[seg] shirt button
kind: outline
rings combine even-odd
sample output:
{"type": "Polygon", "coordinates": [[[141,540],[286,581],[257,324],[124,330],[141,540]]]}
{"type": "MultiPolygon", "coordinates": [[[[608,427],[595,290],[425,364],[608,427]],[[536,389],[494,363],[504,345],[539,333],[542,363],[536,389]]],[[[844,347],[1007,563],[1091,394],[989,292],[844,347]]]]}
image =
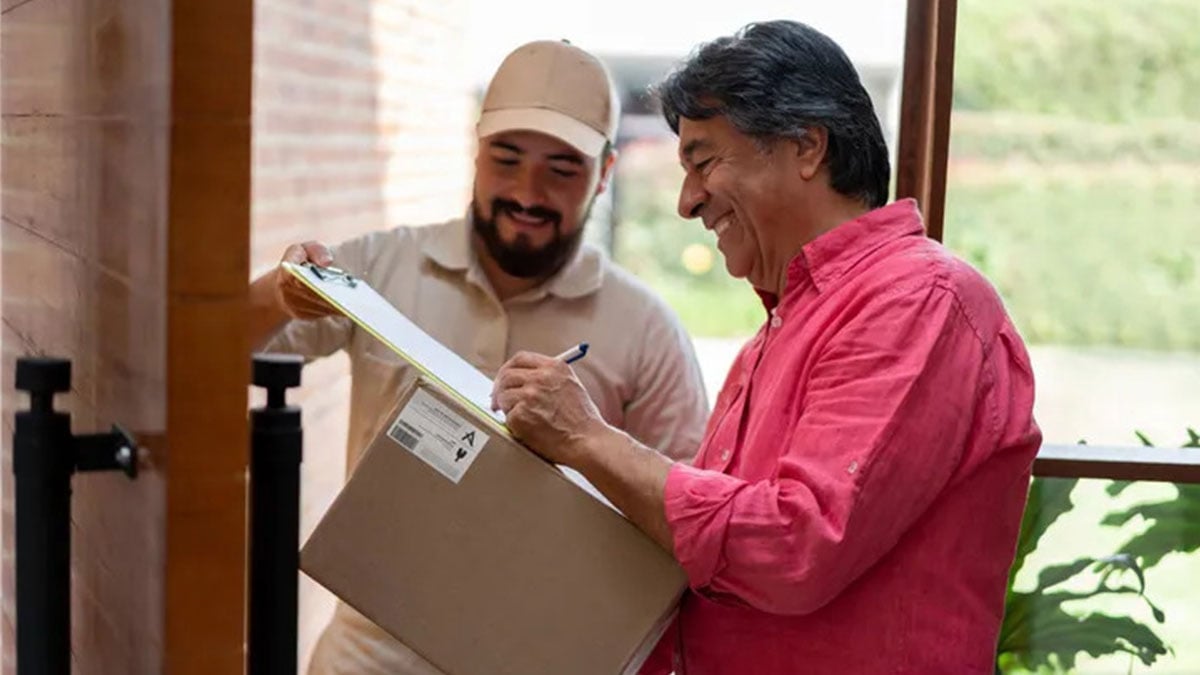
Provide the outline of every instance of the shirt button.
{"type": "Polygon", "coordinates": [[[847,471],[849,474],[853,474],[857,472],[858,466],[858,461],[851,461],[848,467],[847,466],[847,471]]]}
{"type": "Polygon", "coordinates": [[[782,324],[782,319],[777,315],[773,313],[771,319],[770,324],[772,328],[779,328],[782,324]]]}
{"type": "Polygon", "coordinates": [[[731,451],[726,448],[721,451],[720,456],[720,461],[724,462],[728,461],[731,455],[731,451]]]}

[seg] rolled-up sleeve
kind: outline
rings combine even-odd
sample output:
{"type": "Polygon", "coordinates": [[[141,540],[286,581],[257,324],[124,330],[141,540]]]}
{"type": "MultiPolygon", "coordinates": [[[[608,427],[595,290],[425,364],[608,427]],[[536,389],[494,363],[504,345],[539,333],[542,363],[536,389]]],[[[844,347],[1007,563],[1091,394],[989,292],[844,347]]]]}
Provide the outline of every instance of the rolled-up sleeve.
{"type": "MultiPolygon", "coordinates": [[[[825,343],[814,362],[796,419],[781,421],[775,449],[758,440],[758,447],[740,449],[774,464],[769,480],[750,481],[724,473],[677,464],[670,470],[665,489],[665,512],[671,529],[676,556],[687,573],[692,588],[717,601],[738,603],[776,614],[806,614],[822,607],[885,555],[944,488],[959,465],[969,436],[986,413],[985,394],[989,379],[982,343],[951,291],[936,285],[873,299],[825,343]]],[[[757,400],[750,405],[771,406],[771,401],[757,400]]]]}

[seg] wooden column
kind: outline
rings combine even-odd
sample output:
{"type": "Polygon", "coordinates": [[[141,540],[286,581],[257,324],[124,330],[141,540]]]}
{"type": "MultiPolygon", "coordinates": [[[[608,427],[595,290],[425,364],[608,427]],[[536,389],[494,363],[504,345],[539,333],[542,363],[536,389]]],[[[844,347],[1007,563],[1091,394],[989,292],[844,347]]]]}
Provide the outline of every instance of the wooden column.
{"type": "Polygon", "coordinates": [[[169,463],[167,469],[166,673],[242,673],[244,663],[247,427],[246,419],[249,352],[246,335],[250,229],[252,2],[248,0],[173,0],[172,25],[170,198],[167,263],[167,331],[169,463]]]}
{"type": "Polygon", "coordinates": [[[912,197],[917,200],[924,214],[929,236],[941,241],[943,228],[953,77],[957,0],[909,0],[908,4],[897,166],[896,198],[912,197]]]}

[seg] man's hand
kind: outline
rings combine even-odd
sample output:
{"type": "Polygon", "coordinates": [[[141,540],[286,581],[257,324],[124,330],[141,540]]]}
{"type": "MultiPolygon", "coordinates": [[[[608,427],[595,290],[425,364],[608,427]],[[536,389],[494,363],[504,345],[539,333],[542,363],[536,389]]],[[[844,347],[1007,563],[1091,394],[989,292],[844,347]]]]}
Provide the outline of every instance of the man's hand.
{"type": "MultiPolygon", "coordinates": [[[[314,319],[334,314],[335,310],[299,280],[280,266],[276,266],[253,281],[250,287],[250,312],[248,326],[249,343],[252,352],[262,348],[269,339],[274,334],[291,319],[314,319]]],[[[310,262],[323,267],[332,264],[332,255],[327,247],[317,242],[308,242],[287,247],[282,260],[298,264],[310,262]]]]}
{"type": "Polygon", "coordinates": [[[498,372],[493,391],[493,407],[504,410],[510,432],[531,449],[548,460],[578,470],[625,515],[669,553],[673,551],[673,540],[665,515],[664,494],[667,477],[672,465],[669,459],[637,442],[625,433],[605,423],[594,404],[568,364],[556,358],[524,352],[513,356],[498,372]]]}
{"type": "Polygon", "coordinates": [[[496,377],[492,397],[493,409],[503,410],[509,428],[515,436],[533,450],[552,462],[578,468],[587,441],[603,434],[607,427],[595,405],[569,365],[557,358],[521,351],[513,356],[499,371],[496,377]]]}
{"type": "MultiPolygon", "coordinates": [[[[336,310],[301,281],[281,267],[277,267],[273,272],[274,278],[274,298],[279,308],[288,316],[295,319],[316,319],[335,314],[336,310]]],[[[325,245],[314,241],[289,246],[284,253],[282,261],[299,265],[308,262],[324,267],[329,266],[333,261],[331,253],[325,245]]]]}

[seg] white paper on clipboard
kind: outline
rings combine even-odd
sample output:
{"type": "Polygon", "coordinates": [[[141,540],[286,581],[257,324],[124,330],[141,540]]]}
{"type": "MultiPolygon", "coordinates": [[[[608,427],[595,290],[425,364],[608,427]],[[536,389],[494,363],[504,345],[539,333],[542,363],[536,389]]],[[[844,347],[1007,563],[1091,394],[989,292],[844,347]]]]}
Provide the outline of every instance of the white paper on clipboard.
{"type": "Polygon", "coordinates": [[[490,406],[492,381],[468,362],[433,338],[400,312],[364,281],[335,268],[320,268],[283,262],[284,269],[298,278],[357,324],[423,373],[448,388],[451,394],[474,407],[496,422],[506,432],[504,413],[493,411],[490,406]]]}

